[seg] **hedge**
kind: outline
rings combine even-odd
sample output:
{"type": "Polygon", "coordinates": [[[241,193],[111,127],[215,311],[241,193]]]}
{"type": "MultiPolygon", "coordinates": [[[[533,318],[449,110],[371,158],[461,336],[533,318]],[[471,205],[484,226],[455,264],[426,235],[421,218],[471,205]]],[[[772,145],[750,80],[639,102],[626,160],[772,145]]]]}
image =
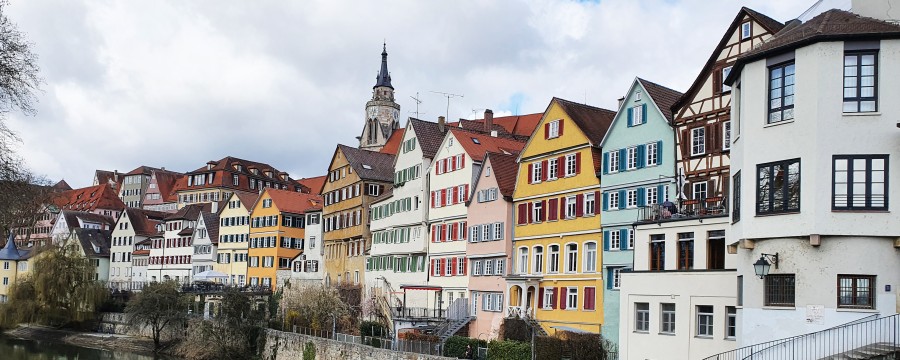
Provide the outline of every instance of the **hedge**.
{"type": "Polygon", "coordinates": [[[530,343],[509,340],[497,341],[495,340],[488,343],[488,358],[491,360],[515,360],[530,359],[531,357],[530,343]]]}
{"type": "Polygon", "coordinates": [[[443,355],[449,357],[453,357],[465,359],[470,359],[476,354],[479,347],[487,347],[487,341],[483,340],[459,336],[451,336],[445,342],[443,351],[443,355]],[[467,346],[471,346],[471,355],[466,357],[466,352],[467,346]]]}

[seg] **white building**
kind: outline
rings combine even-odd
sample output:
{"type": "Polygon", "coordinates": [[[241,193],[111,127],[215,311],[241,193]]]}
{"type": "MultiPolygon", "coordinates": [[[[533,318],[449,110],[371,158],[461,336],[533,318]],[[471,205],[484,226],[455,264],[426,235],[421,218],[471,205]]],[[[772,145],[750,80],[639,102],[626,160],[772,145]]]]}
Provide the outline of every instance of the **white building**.
{"type": "Polygon", "coordinates": [[[193,236],[193,256],[191,257],[192,267],[192,276],[202,272],[214,270],[217,258],[217,251],[219,239],[219,217],[217,212],[201,212],[196,219],[196,225],[193,236]]]}
{"type": "Polygon", "coordinates": [[[303,248],[303,252],[292,260],[290,270],[277,270],[278,279],[277,283],[284,284],[284,279],[289,280],[291,284],[308,285],[314,285],[323,284],[324,280],[324,272],[323,261],[324,249],[322,242],[323,229],[322,228],[322,214],[321,205],[316,209],[312,209],[305,212],[306,221],[305,226],[303,248]]]}
{"type": "Polygon", "coordinates": [[[49,236],[55,241],[59,241],[68,238],[72,231],[77,228],[87,229],[112,230],[113,225],[117,220],[108,216],[87,212],[66,210],[62,210],[56,215],[57,217],[49,236]]]}
{"type": "MultiPolygon", "coordinates": [[[[145,280],[135,281],[133,277],[134,269],[132,269],[134,262],[133,255],[136,250],[135,245],[157,234],[157,225],[161,224],[164,218],[170,214],[134,208],[127,208],[121,214],[113,227],[110,254],[110,265],[109,288],[120,290],[132,290],[139,289],[145,280]]],[[[146,265],[143,272],[146,273],[146,265]]]]}
{"type": "MultiPolygon", "coordinates": [[[[822,330],[871,315],[897,314],[900,277],[900,218],[890,210],[900,202],[900,193],[896,189],[900,159],[900,85],[900,26],[840,10],[829,10],[800,24],[790,24],[772,39],[739,59],[726,82],[735,88],[733,111],[734,133],[732,149],[733,202],[732,233],[737,254],[739,345],[747,345],[822,330]],[[769,274],[760,279],[753,270],[756,262],[771,264],[769,274]]],[[[852,1],[853,12],[886,20],[889,8],[900,9],[900,1],[852,1]]]]}
{"type": "MultiPolygon", "coordinates": [[[[157,234],[139,242],[135,242],[134,249],[131,259],[132,259],[131,278],[132,290],[137,291],[141,290],[146,283],[150,281],[148,277],[148,269],[150,249],[154,238],[162,238],[161,232],[157,234]]],[[[161,230],[162,225],[157,225],[157,229],[161,230]]]]}
{"type": "Polygon", "coordinates": [[[194,253],[193,240],[194,230],[198,217],[202,210],[209,211],[210,203],[204,204],[193,204],[187,205],[164,219],[163,228],[164,234],[162,238],[153,238],[147,271],[150,281],[161,281],[172,280],[184,283],[190,283],[192,272],[192,257],[194,253]]]}

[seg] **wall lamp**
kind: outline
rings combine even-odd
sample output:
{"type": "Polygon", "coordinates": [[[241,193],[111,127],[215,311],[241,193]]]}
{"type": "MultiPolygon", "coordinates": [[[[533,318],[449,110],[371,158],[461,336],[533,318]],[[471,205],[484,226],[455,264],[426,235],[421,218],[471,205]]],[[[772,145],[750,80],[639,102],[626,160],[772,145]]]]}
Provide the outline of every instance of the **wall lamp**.
{"type": "Polygon", "coordinates": [[[772,264],[774,264],[775,268],[778,269],[779,257],[778,253],[772,254],[767,254],[763,253],[759,259],[753,264],[756,275],[761,279],[768,275],[772,264]]]}

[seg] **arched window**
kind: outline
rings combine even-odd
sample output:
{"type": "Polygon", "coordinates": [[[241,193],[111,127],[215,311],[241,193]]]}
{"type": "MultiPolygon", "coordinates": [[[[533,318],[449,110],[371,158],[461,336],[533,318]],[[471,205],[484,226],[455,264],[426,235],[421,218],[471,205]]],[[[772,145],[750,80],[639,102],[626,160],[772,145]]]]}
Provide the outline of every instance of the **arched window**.
{"type": "Polygon", "coordinates": [[[570,243],[565,245],[566,254],[565,273],[573,273],[577,272],[578,247],[577,243],[570,243]]]}
{"type": "Polygon", "coordinates": [[[529,252],[527,247],[521,247],[519,250],[519,274],[527,274],[528,272],[528,252],[529,252]]]}
{"type": "Polygon", "coordinates": [[[377,142],[377,138],[378,124],[376,119],[370,119],[368,129],[369,127],[368,140],[369,144],[373,144],[377,142]]]}
{"type": "Polygon", "coordinates": [[[543,271],[543,246],[535,246],[534,251],[533,258],[534,256],[533,265],[533,273],[537,274],[541,274],[543,271]]]}
{"type": "Polygon", "coordinates": [[[590,272],[592,273],[597,271],[597,259],[598,261],[597,252],[597,243],[592,241],[585,243],[584,265],[584,272],[590,272]]]}
{"type": "Polygon", "coordinates": [[[560,249],[559,245],[553,244],[548,247],[549,251],[549,255],[548,272],[551,273],[558,273],[559,271],[560,258],[559,257],[559,249],[560,249]]]}

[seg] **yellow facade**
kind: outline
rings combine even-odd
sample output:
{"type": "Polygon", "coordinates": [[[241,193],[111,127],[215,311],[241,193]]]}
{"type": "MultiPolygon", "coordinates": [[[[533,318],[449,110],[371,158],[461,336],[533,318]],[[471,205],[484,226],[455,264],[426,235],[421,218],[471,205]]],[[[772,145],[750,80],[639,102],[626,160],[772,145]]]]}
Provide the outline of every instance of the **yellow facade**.
{"type": "Polygon", "coordinates": [[[5,303],[8,299],[9,291],[11,287],[17,280],[22,278],[30,273],[31,264],[28,258],[21,260],[0,260],[0,301],[5,303]]]}
{"type": "Polygon", "coordinates": [[[215,271],[219,271],[229,276],[225,282],[232,285],[247,285],[247,280],[250,222],[250,213],[248,209],[255,204],[244,204],[238,195],[232,194],[219,215],[220,222],[219,227],[218,260],[214,267],[215,271]]]}
{"type": "Polygon", "coordinates": [[[250,213],[251,224],[250,231],[250,246],[248,252],[248,262],[247,273],[249,284],[270,285],[273,289],[277,287],[277,270],[290,270],[290,261],[303,251],[292,246],[285,246],[284,239],[305,239],[305,229],[285,226],[284,221],[285,216],[298,216],[302,214],[293,214],[280,210],[277,202],[273,202],[269,193],[270,189],[267,189],[256,202],[250,213]]]}
{"type": "Polygon", "coordinates": [[[521,306],[534,316],[548,333],[569,329],[578,329],[595,333],[600,333],[603,316],[603,283],[601,275],[602,235],[600,225],[599,180],[595,167],[600,153],[590,139],[554,99],[547,109],[539,125],[520,156],[516,188],[513,196],[516,211],[515,240],[513,247],[514,268],[510,277],[510,306],[521,306]],[[541,173],[565,165],[571,156],[576,171],[563,170],[532,180],[534,166],[541,166],[541,173]],[[547,138],[545,123],[561,121],[563,130],[560,135],[547,138]],[[549,301],[551,291],[555,299],[549,301]],[[568,203],[576,204],[571,207],[567,208],[568,203]],[[588,300],[591,291],[593,301],[588,300]]]}

